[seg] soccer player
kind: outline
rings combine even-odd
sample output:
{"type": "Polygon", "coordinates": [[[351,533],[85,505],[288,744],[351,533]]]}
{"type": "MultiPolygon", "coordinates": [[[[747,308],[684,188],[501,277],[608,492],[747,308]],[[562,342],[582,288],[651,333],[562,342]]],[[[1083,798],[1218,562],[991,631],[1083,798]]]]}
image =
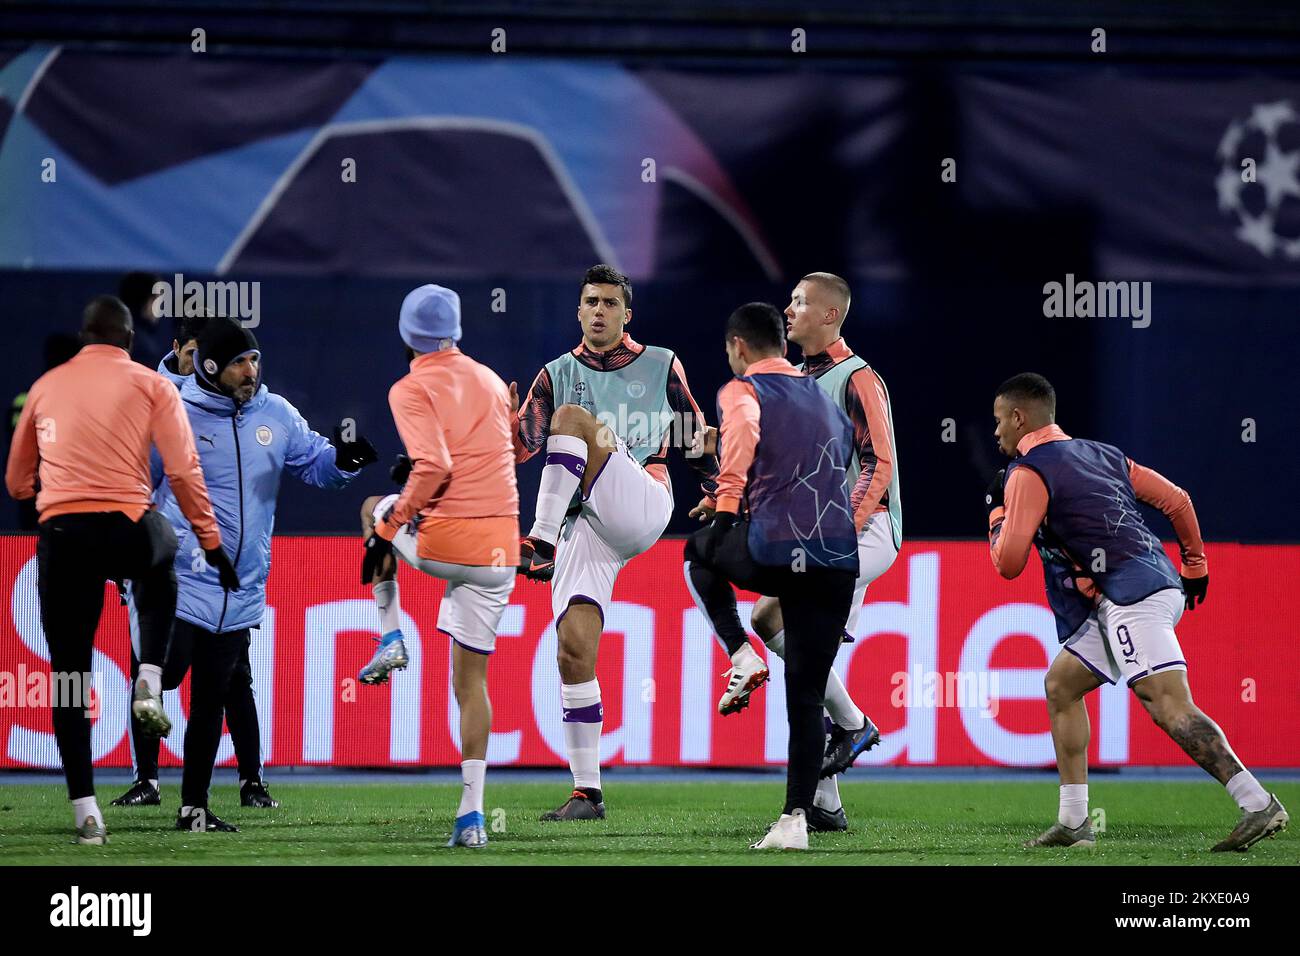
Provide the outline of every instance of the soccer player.
{"type": "Polygon", "coordinates": [[[463,789],[449,845],[482,848],[488,843],[483,812],[485,761],[491,722],[491,706],[487,685],[488,659],[494,649],[498,624],[513,590],[519,558],[518,498],[512,437],[514,430],[512,399],[508,387],[492,370],[468,357],[456,346],[461,337],[460,300],[454,291],[435,285],[424,285],[407,295],[400,310],[399,332],[408,349],[410,371],[389,390],[389,405],[410,460],[401,495],[368,498],[361,509],[366,548],[361,583],[372,584],[381,623],[380,647],[359,675],[364,684],[386,683],[391,671],[407,667],[408,657],[400,627],[401,612],[393,551],[412,567],[447,582],[436,625],[451,641],[453,687],[460,710],[463,789]]]}
{"type": "Polygon", "coordinates": [[[1286,827],[1288,812],[1240,763],[1219,727],[1194,704],[1187,681],[1187,666],[1174,629],[1182,614],[1206,599],[1208,570],[1196,515],[1189,495],[1157,473],[1134,462],[1113,446],[1068,436],[1055,424],[1056,394],[1043,376],[1026,372],[1009,379],[998,388],[993,407],[999,449],[1014,460],[991,484],[986,499],[992,560],[1002,577],[1014,578],[1024,570],[1031,549],[1037,547],[1043,564],[1047,595],[1064,649],[1047,670],[1045,688],[1061,784],[1058,822],[1025,846],[1094,846],[1095,838],[1088,814],[1087,755],[1090,728],[1083,697],[1102,684],[1125,680],[1158,726],[1198,764],[1224,786],[1243,812],[1238,826],[1212,850],[1243,850],[1286,827]],[[1178,573],[1138,512],[1138,500],[1159,508],[1172,523],[1180,543],[1182,566],[1178,573]]]}
{"type": "Polygon", "coordinates": [[[790,730],[785,808],[754,849],[807,849],[807,815],[813,805],[824,754],[822,709],[828,677],[848,617],[860,561],[845,475],[852,456],[852,425],[821,388],[787,361],[781,314],[767,303],[751,303],[736,310],[728,319],[725,336],[728,361],[736,377],[719,391],[719,439],[722,456],[716,510],[711,524],[691,537],[685,551],[692,588],[712,621],[728,618],[738,630],[734,584],[778,599],[785,624],[786,702],[790,730]]]}
{"type": "MultiPolygon", "coordinates": [[[[547,364],[536,377],[519,411],[516,456],[520,463],[545,447],[546,454],[532,528],[521,544],[520,572],[535,580],[552,580],[552,607],[556,620],[565,742],[574,782],[571,798],[541,819],[559,821],[605,818],[598,752],[603,725],[601,694],[595,670],[604,617],[619,569],[656,542],[669,521],[673,502],[665,458],[671,445],[694,448],[705,425],[678,359],[670,350],[636,343],[625,330],[632,318],[630,280],[609,265],[589,268],[582,281],[577,315],[582,331],[582,344],[547,364]]],[[[710,502],[717,463],[712,455],[689,456],[710,502]]]]}
{"type": "Polygon", "coordinates": [[[73,809],[78,845],[104,845],[109,839],[94,792],[88,693],[94,638],[102,608],[105,581],[131,581],[139,620],[139,676],[134,682],[133,716],[147,732],[164,737],[172,727],[162,706],[162,669],[177,602],[177,583],[172,565],[178,542],[168,521],[150,506],[150,447],[153,443],[174,492],[173,505],[194,526],[184,556],[190,562],[190,547],[211,566],[221,594],[240,586],[210,501],[190,427],[175,388],[152,371],[130,361],[134,327],[129,309],[112,296],[99,296],[86,307],[81,332],[83,347],[72,360],[46,373],[32,387],[15,431],[6,472],[6,489],[19,501],[35,496],[39,512],[38,579],[42,626],[49,647],[51,675],[83,679],[80,694],[64,694],[53,702],[53,725],[73,809]]]}
{"type": "MultiPolygon", "coordinates": [[[[812,377],[854,425],[854,454],[847,473],[855,527],[858,535],[859,571],[844,639],[851,640],[868,586],[893,564],[901,544],[901,504],[890,398],[882,378],[866,361],[851,351],[840,334],[852,300],[846,280],[828,272],[809,273],[796,285],[785,312],[788,340],[800,346],[805,360],[798,368],[812,377]]],[[[839,793],[837,776],[881,739],[877,727],[852,700],[838,674],[832,668],[826,687],[825,705],[830,721],[830,737],[815,800],[807,815],[809,831],[842,831],[849,825],[839,793]]],[[[727,636],[718,635],[733,661],[727,686],[719,703],[720,714],[734,713],[748,705],[750,694],[767,679],[767,669],[736,622],[726,619],[718,622],[727,636]]],[[[764,595],[755,604],[751,618],[752,628],[773,653],[784,658],[785,635],[778,600],[764,595]]],[[[691,512],[703,521],[711,517],[704,501],[691,512]]],[[[685,574],[690,583],[689,562],[685,574]]]]}
{"type": "Polygon", "coordinates": [[[158,510],[170,522],[180,542],[174,565],[180,589],[163,685],[178,686],[188,666],[191,676],[190,713],[185,735],[181,803],[174,826],[181,830],[232,832],[238,830],[209,810],[207,798],[225,715],[244,744],[239,767],[242,805],[273,805],[260,777],[255,707],[250,708],[252,678],[248,652],[252,629],[259,628],[264,614],[273,525],[281,478],[285,473],[316,487],[340,489],[350,483],[362,467],[377,460],[373,446],[362,436],[347,442],[336,429],[334,444],[312,430],[298,410],[262,383],[262,353],[253,332],[228,318],[212,318],[198,337],[194,374],[183,380],[180,390],[223,537],[231,543],[240,590],[227,595],[218,587],[215,574],[194,555],[193,530],[178,507],[171,480],[159,484],[155,497],[158,510]]]}

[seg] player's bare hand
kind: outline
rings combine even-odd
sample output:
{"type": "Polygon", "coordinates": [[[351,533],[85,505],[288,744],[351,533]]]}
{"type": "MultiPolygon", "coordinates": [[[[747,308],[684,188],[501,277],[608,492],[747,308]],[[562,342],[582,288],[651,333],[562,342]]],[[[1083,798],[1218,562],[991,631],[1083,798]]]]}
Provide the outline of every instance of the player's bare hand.
{"type": "Polygon", "coordinates": [[[517,383],[513,381],[509,383],[509,389],[511,404],[511,414],[514,415],[518,413],[520,404],[517,383]]]}
{"type": "Polygon", "coordinates": [[[706,496],[702,498],[698,504],[688,513],[688,517],[696,517],[702,523],[706,523],[712,520],[715,514],[716,508],[716,502],[706,496]]]}
{"type": "Polygon", "coordinates": [[[690,457],[699,457],[705,455],[717,455],[718,428],[710,426],[706,427],[695,433],[690,451],[690,457]]]}

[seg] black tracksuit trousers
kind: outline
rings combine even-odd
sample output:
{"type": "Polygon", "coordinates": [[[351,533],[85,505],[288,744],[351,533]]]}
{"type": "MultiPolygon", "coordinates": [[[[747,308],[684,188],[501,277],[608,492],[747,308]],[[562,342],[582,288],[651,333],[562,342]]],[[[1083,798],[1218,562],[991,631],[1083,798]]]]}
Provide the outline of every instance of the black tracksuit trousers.
{"type": "Polygon", "coordinates": [[[748,551],[748,522],[742,521],[730,528],[710,555],[705,553],[710,529],[704,527],[687,542],[685,556],[692,585],[703,601],[716,631],[732,653],[748,638],[739,622],[733,585],[779,599],[785,630],[786,703],[789,726],[786,814],[800,807],[806,812],[812,807],[825,749],[823,705],[826,684],[850,612],[856,576],[854,572],[810,567],[802,570],[757,565],[748,551]]]}
{"type": "Polygon", "coordinates": [[[78,675],[83,692],[71,700],[67,694],[56,694],[53,703],[53,724],[71,800],[94,795],[88,692],[91,678],[93,644],[104,601],[105,582],[130,580],[138,614],[142,662],[162,667],[176,607],[177,583],[172,563],[178,542],[172,529],[163,517],[150,509],[136,522],[120,512],[101,512],[58,515],[40,523],[38,545],[38,587],[43,628],[49,649],[51,672],[58,687],[59,675],[78,675]]]}
{"type": "MultiPolygon", "coordinates": [[[[261,780],[260,727],[254,696],[249,648],[249,630],[235,632],[244,635],[242,652],[230,676],[228,688],[223,703],[225,718],[234,746],[240,780],[261,780]]],[[[195,641],[213,638],[210,632],[178,618],[174,626],[163,670],[162,682],[165,690],[172,690],[179,686],[191,668],[195,641]]],[[[131,729],[137,781],[158,779],[160,739],[142,733],[133,718],[131,729]]],[[[136,677],[139,662],[132,653],[132,678],[136,677]]]]}

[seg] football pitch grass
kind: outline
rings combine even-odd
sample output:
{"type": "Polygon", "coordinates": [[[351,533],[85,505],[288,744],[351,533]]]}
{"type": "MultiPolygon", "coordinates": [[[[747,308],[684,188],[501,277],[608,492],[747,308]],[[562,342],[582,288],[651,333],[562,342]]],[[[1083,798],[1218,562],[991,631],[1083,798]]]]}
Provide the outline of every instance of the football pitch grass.
{"type": "MultiPolygon", "coordinates": [[[[1239,813],[1221,788],[1209,782],[1156,782],[1094,781],[1090,786],[1091,808],[1104,811],[1105,827],[1095,850],[1024,850],[1019,844],[1055,821],[1056,782],[844,782],[841,790],[850,821],[850,832],[810,835],[810,853],[755,852],[747,849],[779,812],[784,790],[781,782],[672,782],[606,781],[607,821],[542,824],[537,817],[566,798],[565,787],[552,783],[493,781],[489,775],[486,808],[490,845],[484,850],[445,849],[460,788],[457,783],[271,783],[282,808],[271,810],[240,809],[235,786],[213,787],[212,811],[241,828],[239,834],[175,832],[177,787],[164,780],[162,807],[128,809],[107,806],[119,787],[99,787],[111,842],[106,848],[71,846],[71,815],[62,784],[0,784],[0,865],[761,865],[1220,865],[1227,866],[1296,865],[1300,860],[1297,830],[1286,831],[1244,853],[1209,853],[1209,848],[1233,828],[1239,813]]],[[[1300,806],[1300,783],[1279,783],[1270,787],[1294,813],[1300,806]]]]}

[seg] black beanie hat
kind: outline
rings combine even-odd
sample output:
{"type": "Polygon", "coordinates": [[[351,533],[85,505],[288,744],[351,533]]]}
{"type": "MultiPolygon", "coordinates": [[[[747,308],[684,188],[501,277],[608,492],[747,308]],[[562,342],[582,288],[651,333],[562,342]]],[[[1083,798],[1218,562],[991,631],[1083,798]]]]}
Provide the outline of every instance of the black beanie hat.
{"type": "Polygon", "coordinates": [[[230,318],[217,317],[209,320],[198,339],[195,360],[195,373],[214,388],[218,388],[219,378],[227,366],[240,357],[252,351],[260,357],[260,349],[253,332],[230,318]]]}

